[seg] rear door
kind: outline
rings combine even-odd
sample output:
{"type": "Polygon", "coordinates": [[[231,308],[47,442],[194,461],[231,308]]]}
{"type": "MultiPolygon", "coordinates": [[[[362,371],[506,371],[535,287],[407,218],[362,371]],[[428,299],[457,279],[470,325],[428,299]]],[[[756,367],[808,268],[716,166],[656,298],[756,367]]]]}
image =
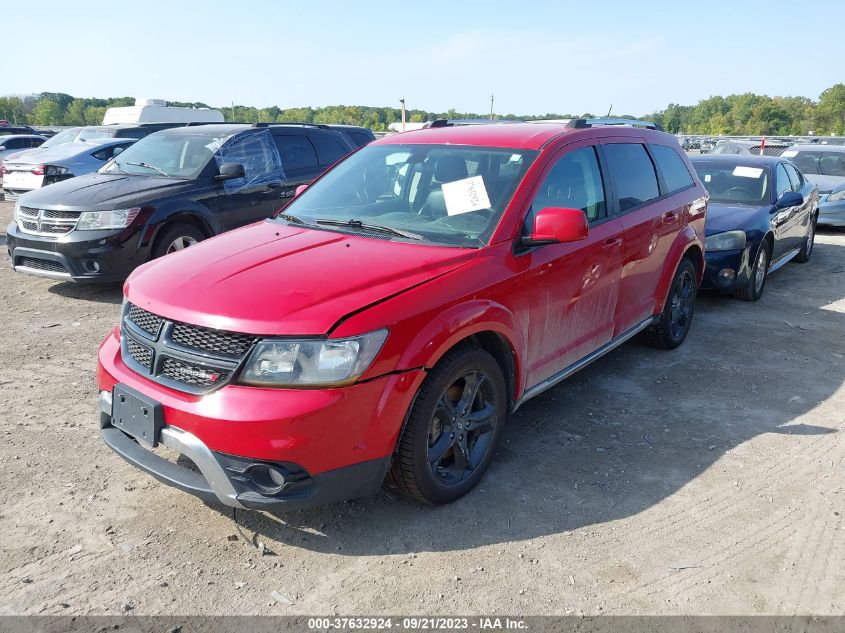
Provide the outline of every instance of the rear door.
{"type": "Polygon", "coordinates": [[[794,166],[787,162],[782,163],[792,184],[792,191],[796,192],[802,195],[803,202],[797,211],[794,224],[790,228],[790,238],[793,243],[792,248],[800,248],[803,244],[804,240],[807,235],[812,216],[814,202],[811,198],[812,187],[806,181],[794,166]]]}
{"type": "Polygon", "coordinates": [[[601,146],[607,166],[614,199],[613,212],[619,219],[623,228],[619,293],[615,321],[615,335],[621,334],[653,315],[656,288],[663,268],[666,246],[661,237],[675,231],[680,219],[669,201],[656,202],[661,195],[657,171],[644,141],[633,137],[621,137],[604,140],[601,146]]]}
{"type": "Polygon", "coordinates": [[[530,300],[528,348],[528,385],[534,385],[550,377],[602,346],[611,339],[618,292],[622,226],[618,219],[607,216],[608,197],[596,147],[591,144],[581,143],[561,150],[547,165],[536,190],[524,226],[525,233],[531,231],[534,213],[546,207],[578,208],[586,213],[591,226],[586,240],[572,243],[551,245],[533,249],[523,256],[530,257],[530,300]]]}

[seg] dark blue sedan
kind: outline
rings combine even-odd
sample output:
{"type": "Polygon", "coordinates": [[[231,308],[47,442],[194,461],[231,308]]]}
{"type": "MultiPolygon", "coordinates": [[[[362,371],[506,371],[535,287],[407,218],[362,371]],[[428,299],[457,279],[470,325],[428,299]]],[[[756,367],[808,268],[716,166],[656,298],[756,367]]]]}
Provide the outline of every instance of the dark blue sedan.
{"type": "Polygon", "coordinates": [[[789,161],[778,157],[738,155],[705,155],[691,157],[691,161],[710,196],[705,228],[706,268],[702,287],[729,293],[742,300],[756,301],[762,296],[768,274],[792,260],[803,263],[809,261],[813,248],[819,201],[818,189],[789,161]]]}

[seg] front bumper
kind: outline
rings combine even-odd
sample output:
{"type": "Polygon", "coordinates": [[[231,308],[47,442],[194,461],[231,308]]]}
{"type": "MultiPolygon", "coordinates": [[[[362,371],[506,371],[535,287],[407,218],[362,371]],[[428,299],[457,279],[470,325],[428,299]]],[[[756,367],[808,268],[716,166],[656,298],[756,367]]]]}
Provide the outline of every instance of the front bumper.
{"type": "Polygon", "coordinates": [[[845,226],[845,200],[830,202],[824,201],[819,204],[819,213],[817,221],[818,224],[834,226],[845,226]]]}
{"type": "Polygon", "coordinates": [[[750,255],[750,248],[740,250],[720,251],[708,251],[705,255],[705,270],[701,288],[718,290],[724,292],[729,292],[734,289],[743,287],[747,284],[751,274],[750,255]],[[719,273],[724,270],[734,270],[734,276],[730,281],[720,277],[719,273]]]}
{"type": "Polygon", "coordinates": [[[195,396],[167,388],[135,373],[122,363],[119,341],[113,333],[102,343],[99,354],[100,424],[104,441],[126,460],[163,482],[205,499],[229,506],[276,511],[304,508],[371,494],[378,490],[387,471],[406,412],[425,374],[420,370],[403,372],[336,389],[267,389],[230,385],[204,396],[195,396]],[[112,424],[110,394],[118,382],[162,404],[163,425],[159,442],[188,458],[198,467],[198,472],[179,466],[146,448],[112,424]],[[293,484],[274,494],[264,494],[242,475],[257,463],[270,464],[290,473],[293,484]]]}
{"type": "Polygon", "coordinates": [[[19,272],[61,280],[83,282],[104,282],[124,280],[135,267],[149,259],[151,250],[148,241],[143,239],[143,227],[131,227],[122,230],[90,231],[73,231],[59,238],[43,237],[22,232],[16,222],[11,222],[7,229],[7,247],[14,269],[19,272]]]}

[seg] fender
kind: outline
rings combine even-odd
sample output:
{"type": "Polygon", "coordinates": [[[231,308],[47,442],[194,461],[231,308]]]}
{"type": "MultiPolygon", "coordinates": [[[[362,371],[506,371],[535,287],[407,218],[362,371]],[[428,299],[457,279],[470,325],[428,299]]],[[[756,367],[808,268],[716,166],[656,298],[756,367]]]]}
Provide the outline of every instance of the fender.
{"type": "Polygon", "coordinates": [[[147,246],[153,243],[160,230],[170,218],[176,215],[189,214],[199,218],[211,232],[212,236],[221,233],[222,229],[218,215],[213,213],[209,208],[198,202],[188,199],[177,199],[166,202],[157,208],[147,220],[142,231],[140,245],[147,246]]]}
{"type": "Polygon", "coordinates": [[[655,314],[659,314],[663,309],[675,272],[680,261],[691,248],[697,247],[702,255],[696,255],[695,260],[697,265],[698,275],[697,283],[700,284],[702,279],[705,265],[703,255],[704,249],[693,227],[687,224],[676,236],[674,241],[666,258],[663,270],[655,295],[655,314]]]}

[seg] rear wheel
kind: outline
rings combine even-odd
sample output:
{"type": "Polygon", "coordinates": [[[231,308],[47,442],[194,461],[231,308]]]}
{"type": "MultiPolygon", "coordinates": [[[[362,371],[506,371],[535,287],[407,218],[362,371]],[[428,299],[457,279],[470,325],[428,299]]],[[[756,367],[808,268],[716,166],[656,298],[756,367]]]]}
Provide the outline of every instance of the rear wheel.
{"type": "Polygon", "coordinates": [[[793,260],[798,263],[804,263],[808,262],[812,254],[814,245],[816,221],[816,216],[814,213],[810,219],[808,231],[801,249],[793,260]]]}
{"type": "Polygon", "coordinates": [[[432,504],[448,503],[464,495],[478,483],[491,462],[507,413],[507,391],[504,376],[496,360],[484,349],[464,347],[449,352],[432,370],[423,383],[410,411],[387,481],[406,495],[416,500],[432,504]]]}
{"type": "Polygon", "coordinates": [[[756,301],[761,298],[765,287],[770,261],[770,256],[768,242],[764,240],[758,249],[751,275],[745,287],[739,289],[734,292],[734,297],[746,301],[756,301]]]}
{"type": "Polygon", "coordinates": [[[690,328],[693,316],[697,289],[697,276],[694,264],[688,258],[683,258],[679,264],[674,276],[664,307],[656,322],[645,331],[644,336],[645,342],[654,347],[662,349],[673,349],[679,346],[685,339],[690,328]]]}
{"type": "Polygon", "coordinates": [[[186,223],[177,223],[166,227],[156,240],[152,253],[152,258],[157,258],[192,246],[205,239],[205,235],[198,229],[194,226],[186,223]]]}

